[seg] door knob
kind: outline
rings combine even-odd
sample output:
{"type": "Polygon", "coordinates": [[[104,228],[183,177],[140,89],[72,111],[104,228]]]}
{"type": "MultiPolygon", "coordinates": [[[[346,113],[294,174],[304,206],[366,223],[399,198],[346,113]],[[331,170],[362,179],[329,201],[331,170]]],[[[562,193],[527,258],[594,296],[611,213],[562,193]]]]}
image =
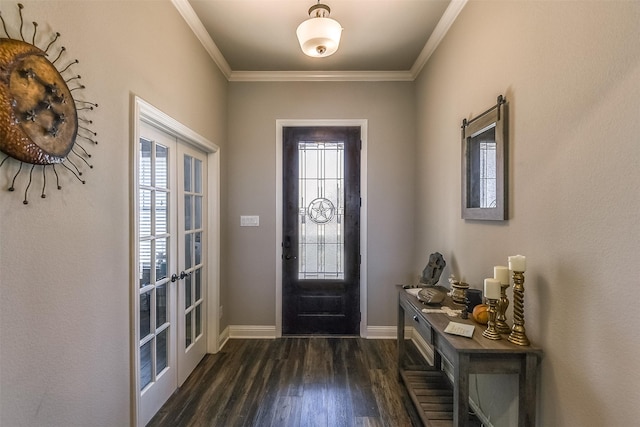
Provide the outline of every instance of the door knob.
{"type": "Polygon", "coordinates": [[[181,280],[191,275],[191,271],[190,273],[186,273],[185,271],[181,271],[179,276],[177,273],[172,274],[171,278],[171,282],[175,282],[179,280],[181,280]]]}

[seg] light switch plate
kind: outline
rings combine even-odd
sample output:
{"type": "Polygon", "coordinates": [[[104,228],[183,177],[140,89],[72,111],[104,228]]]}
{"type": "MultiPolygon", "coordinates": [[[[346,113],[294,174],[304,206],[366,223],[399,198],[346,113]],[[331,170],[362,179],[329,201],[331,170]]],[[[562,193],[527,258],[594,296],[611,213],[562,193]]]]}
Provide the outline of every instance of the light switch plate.
{"type": "Polygon", "coordinates": [[[240,225],[244,227],[246,226],[257,227],[259,226],[259,216],[243,216],[245,215],[241,216],[241,221],[240,225]]]}

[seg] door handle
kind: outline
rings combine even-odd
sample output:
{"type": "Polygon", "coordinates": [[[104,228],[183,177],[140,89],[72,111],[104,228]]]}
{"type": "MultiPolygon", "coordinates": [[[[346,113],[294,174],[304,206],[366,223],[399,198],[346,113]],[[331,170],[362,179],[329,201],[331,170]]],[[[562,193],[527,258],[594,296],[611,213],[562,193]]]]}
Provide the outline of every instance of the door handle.
{"type": "Polygon", "coordinates": [[[179,276],[177,273],[172,274],[171,278],[171,282],[175,282],[179,280],[181,280],[191,275],[191,271],[190,273],[186,273],[185,271],[181,271],[179,276]]]}
{"type": "MultiPolygon", "coordinates": [[[[285,238],[282,244],[282,245],[285,250],[289,250],[292,246],[291,241],[291,237],[289,236],[285,236],[285,238]]],[[[284,254],[283,254],[282,258],[285,260],[289,260],[293,259],[293,260],[297,259],[297,257],[288,252],[284,254]]]]}

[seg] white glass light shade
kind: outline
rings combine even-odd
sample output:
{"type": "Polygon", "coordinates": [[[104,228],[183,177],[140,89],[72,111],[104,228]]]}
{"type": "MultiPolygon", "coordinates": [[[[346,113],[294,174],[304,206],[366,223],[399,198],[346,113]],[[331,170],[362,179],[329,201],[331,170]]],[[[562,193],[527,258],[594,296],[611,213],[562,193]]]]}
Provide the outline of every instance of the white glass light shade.
{"type": "Polygon", "coordinates": [[[314,57],[324,57],[329,56],[336,52],[339,45],[342,29],[341,25],[336,21],[330,18],[318,17],[313,17],[301,23],[298,27],[296,32],[302,50],[306,55],[314,57]]]}

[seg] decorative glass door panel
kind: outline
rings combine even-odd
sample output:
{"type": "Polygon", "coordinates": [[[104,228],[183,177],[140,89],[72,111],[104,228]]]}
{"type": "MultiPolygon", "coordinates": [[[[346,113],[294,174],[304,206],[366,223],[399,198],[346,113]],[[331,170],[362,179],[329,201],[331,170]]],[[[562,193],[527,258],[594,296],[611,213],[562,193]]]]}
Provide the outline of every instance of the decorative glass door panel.
{"type": "Polygon", "coordinates": [[[167,227],[168,197],[168,147],[148,139],[140,138],[139,179],[139,207],[138,211],[139,235],[139,262],[138,266],[140,290],[139,315],[140,319],[140,389],[143,390],[158,379],[167,367],[168,351],[167,344],[171,326],[167,313],[167,270],[168,254],[167,249],[170,238],[167,227]]]}
{"type": "Polygon", "coordinates": [[[179,304],[181,311],[179,341],[179,383],[183,382],[206,352],[206,341],[204,336],[205,308],[204,282],[205,258],[204,254],[206,230],[205,218],[206,170],[206,158],[205,154],[185,146],[180,146],[182,184],[180,187],[182,207],[184,218],[179,225],[180,230],[180,275],[185,277],[180,284],[179,304]]]}
{"type": "Polygon", "coordinates": [[[177,226],[170,226],[171,220],[176,221],[175,186],[176,169],[172,169],[171,164],[176,154],[176,141],[169,136],[143,123],[138,144],[137,167],[137,226],[138,230],[137,249],[137,262],[139,297],[137,307],[139,323],[138,332],[138,343],[139,389],[141,401],[140,421],[148,420],[174,391],[177,385],[177,371],[175,364],[176,319],[175,314],[176,297],[169,272],[175,269],[177,264],[176,237],[177,226]]]}
{"type": "Polygon", "coordinates": [[[298,206],[299,216],[299,238],[298,243],[299,279],[344,279],[344,142],[298,142],[299,171],[299,202],[298,206]]]}

